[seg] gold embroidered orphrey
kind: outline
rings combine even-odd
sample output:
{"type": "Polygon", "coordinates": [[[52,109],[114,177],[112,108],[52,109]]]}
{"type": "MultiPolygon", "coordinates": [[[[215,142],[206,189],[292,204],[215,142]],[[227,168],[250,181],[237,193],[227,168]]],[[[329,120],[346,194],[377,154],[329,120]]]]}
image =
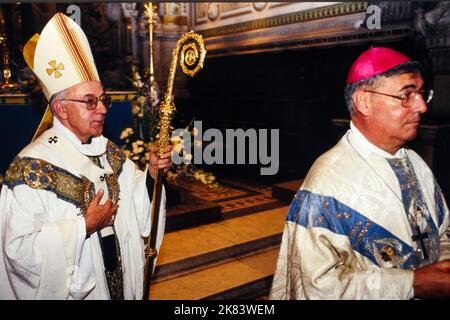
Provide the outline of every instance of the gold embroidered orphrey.
{"type": "MultiPolygon", "coordinates": [[[[25,184],[34,189],[43,189],[55,193],[58,198],[73,204],[80,209],[80,215],[84,215],[90,203],[95,195],[95,187],[93,182],[81,175],[78,177],[64,169],[58,167],[44,160],[40,159],[24,157],[25,158],[16,157],[13,161],[5,175],[5,184],[11,189],[20,184],[25,184]]],[[[105,180],[111,200],[115,205],[120,199],[120,187],[117,179],[121,172],[123,163],[126,159],[123,153],[119,148],[109,141],[107,145],[107,158],[113,170],[112,174],[106,175],[105,180]]]]}
{"type": "Polygon", "coordinates": [[[61,63],[57,64],[56,60],[53,60],[48,63],[49,64],[51,68],[47,68],[46,70],[48,75],[51,76],[52,76],[53,73],[55,78],[56,79],[62,76],[62,72],[59,70],[63,70],[65,69],[63,64],[61,63]]]}

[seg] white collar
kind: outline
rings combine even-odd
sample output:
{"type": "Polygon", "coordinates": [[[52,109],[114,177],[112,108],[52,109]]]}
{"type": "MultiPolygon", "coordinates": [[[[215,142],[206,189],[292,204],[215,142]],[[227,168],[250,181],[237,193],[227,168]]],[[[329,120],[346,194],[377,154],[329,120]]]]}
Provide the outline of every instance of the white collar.
{"type": "Polygon", "coordinates": [[[346,134],[347,138],[353,147],[364,157],[366,157],[372,153],[376,154],[382,157],[390,159],[399,158],[403,158],[405,155],[405,149],[401,148],[393,155],[378,147],[370,142],[361,132],[354,124],[351,120],[350,125],[350,129],[346,134]]]}
{"type": "Polygon", "coordinates": [[[106,152],[106,147],[108,140],[102,135],[95,137],[91,138],[91,143],[87,144],[83,144],[75,134],[67,128],[55,117],[53,117],[53,129],[60,135],[61,135],[72,143],[76,148],[78,150],[83,154],[89,156],[97,156],[101,155],[106,152]]]}

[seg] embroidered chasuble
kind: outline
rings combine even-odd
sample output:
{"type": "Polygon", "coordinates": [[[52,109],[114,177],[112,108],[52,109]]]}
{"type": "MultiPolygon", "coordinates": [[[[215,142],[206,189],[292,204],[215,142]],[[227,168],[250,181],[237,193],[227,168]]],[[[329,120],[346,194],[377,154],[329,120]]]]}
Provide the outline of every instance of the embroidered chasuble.
{"type": "Polygon", "coordinates": [[[335,146],[316,160],[291,203],[286,220],[281,246],[270,294],[270,299],[413,299],[413,269],[450,257],[449,232],[449,212],[441,191],[427,165],[413,150],[400,149],[394,156],[372,145],[351,122],[351,128],[335,146]]]}
{"type": "MultiPolygon", "coordinates": [[[[102,136],[93,138],[90,144],[84,145],[54,118],[54,126],[41,134],[36,140],[21,151],[8,169],[0,196],[0,238],[2,242],[0,249],[0,299],[141,299],[143,288],[144,250],[144,237],[148,237],[150,230],[150,200],[147,188],[147,170],[139,172],[134,163],[127,159],[119,148],[102,136]],[[112,227],[107,227],[88,236],[83,216],[89,204],[101,187],[105,192],[100,204],[111,198],[112,202],[120,204],[112,227]]],[[[159,250],[164,232],[165,218],[165,195],[163,191],[157,246],[159,250]]]]}

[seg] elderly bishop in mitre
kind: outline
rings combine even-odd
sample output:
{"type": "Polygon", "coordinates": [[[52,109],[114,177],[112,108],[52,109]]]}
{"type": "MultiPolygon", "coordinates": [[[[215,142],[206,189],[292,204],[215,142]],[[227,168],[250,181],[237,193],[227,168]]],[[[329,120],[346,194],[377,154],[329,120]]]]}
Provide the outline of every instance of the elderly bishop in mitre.
{"type": "MultiPolygon", "coordinates": [[[[144,245],[143,237],[150,235],[150,207],[149,190],[152,185],[153,167],[140,172],[117,146],[102,135],[105,117],[111,102],[101,85],[92,54],[85,34],[75,22],[61,13],[57,13],[47,24],[40,35],[33,36],[24,47],[24,56],[27,63],[40,80],[44,94],[49,101],[49,106],[32,142],[21,151],[8,169],[0,200],[0,299],[141,299],[143,292],[144,245]]],[[[160,216],[160,231],[165,227],[165,195],[163,194],[160,216]]],[[[157,247],[161,245],[163,231],[159,233],[157,247]]]]}

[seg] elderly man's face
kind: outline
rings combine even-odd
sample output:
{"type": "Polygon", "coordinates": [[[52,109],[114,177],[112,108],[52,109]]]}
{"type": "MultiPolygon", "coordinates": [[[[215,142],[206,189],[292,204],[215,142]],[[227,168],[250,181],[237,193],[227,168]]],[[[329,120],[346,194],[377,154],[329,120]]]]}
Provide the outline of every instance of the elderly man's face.
{"type": "MultiPolygon", "coordinates": [[[[98,101],[97,107],[92,110],[88,110],[85,104],[80,102],[66,101],[62,101],[66,106],[66,110],[67,118],[65,122],[66,125],[83,143],[91,137],[95,137],[101,135],[102,133],[107,110],[102,102],[98,101]]],[[[68,89],[64,94],[65,99],[85,100],[87,97],[92,96],[100,97],[104,92],[103,88],[100,82],[96,81],[89,81],[77,85],[68,89]]]]}
{"type": "MultiPolygon", "coordinates": [[[[379,139],[387,144],[396,145],[401,145],[415,138],[420,121],[421,114],[427,111],[426,105],[421,95],[414,104],[409,108],[402,106],[402,101],[391,97],[385,96],[378,94],[368,93],[371,107],[369,113],[368,125],[372,131],[379,139]]],[[[385,78],[379,79],[376,85],[375,91],[398,96],[422,89],[424,83],[420,74],[409,73],[385,78]]]]}

